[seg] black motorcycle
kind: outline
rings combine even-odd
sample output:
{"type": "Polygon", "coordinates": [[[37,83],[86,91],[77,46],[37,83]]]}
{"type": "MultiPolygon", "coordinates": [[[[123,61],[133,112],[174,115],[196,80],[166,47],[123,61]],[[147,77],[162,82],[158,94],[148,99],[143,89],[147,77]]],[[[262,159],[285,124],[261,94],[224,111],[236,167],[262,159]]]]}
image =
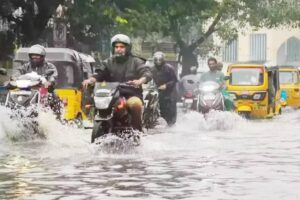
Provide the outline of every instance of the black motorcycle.
{"type": "Polygon", "coordinates": [[[159,106],[159,95],[157,90],[154,86],[150,86],[146,89],[144,89],[143,96],[144,105],[143,120],[143,126],[148,129],[150,128],[154,128],[157,123],[158,119],[160,115],[159,106]]]}
{"type": "Polygon", "coordinates": [[[131,122],[131,116],[127,108],[126,103],[126,96],[130,96],[130,92],[132,95],[137,88],[133,86],[125,83],[111,82],[104,82],[100,83],[96,83],[94,90],[94,116],[94,124],[92,132],[91,141],[92,143],[97,142],[95,143],[100,144],[101,142],[100,138],[106,137],[109,133],[114,135],[122,141],[131,143],[135,146],[140,144],[140,133],[132,129],[131,122]]]}
{"type": "Polygon", "coordinates": [[[212,110],[218,110],[223,111],[225,110],[224,99],[224,98],[221,92],[220,85],[217,83],[212,81],[208,81],[200,84],[198,89],[197,106],[197,111],[205,114],[212,110]]]}

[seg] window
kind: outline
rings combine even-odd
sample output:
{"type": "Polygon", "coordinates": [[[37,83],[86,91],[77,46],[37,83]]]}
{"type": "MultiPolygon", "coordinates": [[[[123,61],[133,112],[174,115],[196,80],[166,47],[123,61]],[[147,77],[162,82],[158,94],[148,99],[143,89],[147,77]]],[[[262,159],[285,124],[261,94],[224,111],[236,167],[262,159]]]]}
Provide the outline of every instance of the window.
{"type": "Polygon", "coordinates": [[[299,83],[298,74],[297,72],[280,72],[279,75],[280,84],[295,84],[299,83]]]}
{"type": "Polygon", "coordinates": [[[232,41],[228,42],[224,48],[223,53],[223,61],[228,62],[236,62],[238,58],[238,43],[236,39],[234,40],[230,40],[232,41]]]}
{"type": "Polygon", "coordinates": [[[56,67],[58,72],[57,85],[58,88],[70,88],[75,87],[76,81],[75,77],[74,66],[66,62],[57,62],[53,63],[56,67]]]}
{"type": "Polygon", "coordinates": [[[231,77],[230,81],[232,85],[240,85],[251,86],[255,86],[262,85],[263,83],[263,69],[259,68],[233,68],[231,71],[231,77]]]}
{"type": "Polygon", "coordinates": [[[289,38],[287,42],[287,61],[293,62],[298,61],[300,61],[300,40],[294,37],[290,38],[289,38]]]}
{"type": "Polygon", "coordinates": [[[251,34],[250,37],[250,60],[253,61],[266,61],[266,53],[267,39],[266,34],[251,34]]]}

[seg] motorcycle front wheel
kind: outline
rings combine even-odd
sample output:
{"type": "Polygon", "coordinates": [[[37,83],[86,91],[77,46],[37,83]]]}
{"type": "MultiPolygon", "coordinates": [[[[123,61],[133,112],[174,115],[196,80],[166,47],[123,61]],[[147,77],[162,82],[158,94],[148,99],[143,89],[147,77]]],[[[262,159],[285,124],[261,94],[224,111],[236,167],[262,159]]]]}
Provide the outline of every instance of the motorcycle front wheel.
{"type": "Polygon", "coordinates": [[[95,121],[94,124],[91,137],[91,143],[94,143],[95,139],[105,134],[105,132],[103,126],[103,122],[99,121],[95,121]]]}

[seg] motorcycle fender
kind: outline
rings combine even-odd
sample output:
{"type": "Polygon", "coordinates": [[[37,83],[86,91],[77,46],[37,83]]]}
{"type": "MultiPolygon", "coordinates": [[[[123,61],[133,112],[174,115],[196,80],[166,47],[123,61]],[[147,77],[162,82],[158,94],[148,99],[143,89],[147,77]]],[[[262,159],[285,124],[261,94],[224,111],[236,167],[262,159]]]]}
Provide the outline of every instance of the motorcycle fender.
{"type": "Polygon", "coordinates": [[[251,112],[252,110],[253,109],[249,106],[239,106],[237,109],[238,112],[251,112]]]}
{"type": "Polygon", "coordinates": [[[100,117],[99,115],[95,115],[94,120],[95,121],[108,121],[112,119],[113,115],[113,113],[110,114],[112,115],[110,115],[105,118],[100,117]]]}

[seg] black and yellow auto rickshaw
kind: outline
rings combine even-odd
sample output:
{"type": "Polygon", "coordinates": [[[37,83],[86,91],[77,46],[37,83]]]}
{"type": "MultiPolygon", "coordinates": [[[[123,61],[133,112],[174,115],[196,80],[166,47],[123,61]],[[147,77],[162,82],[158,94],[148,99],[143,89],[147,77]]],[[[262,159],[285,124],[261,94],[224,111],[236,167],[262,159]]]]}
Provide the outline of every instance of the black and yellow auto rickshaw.
{"type": "MultiPolygon", "coordinates": [[[[79,52],[66,48],[46,48],[46,60],[52,63],[56,66],[58,73],[58,77],[57,82],[55,88],[55,93],[57,94],[64,104],[64,115],[63,119],[67,121],[74,120],[81,121],[87,118],[82,110],[82,96],[81,85],[82,81],[92,74],[93,70],[92,68],[88,69],[90,65],[84,65],[83,59],[79,52]]],[[[29,48],[21,48],[16,51],[14,62],[14,68],[29,61],[28,52],[29,48]]]]}
{"type": "Polygon", "coordinates": [[[229,75],[229,80],[227,80],[227,87],[228,91],[234,100],[235,102],[235,109],[238,113],[247,118],[268,118],[272,117],[281,113],[281,109],[279,77],[279,71],[278,67],[267,67],[261,64],[233,64],[228,67],[227,72],[228,77],[229,75]]]}
{"type": "Polygon", "coordinates": [[[279,69],[279,74],[280,86],[282,90],[282,95],[283,93],[285,97],[286,95],[286,100],[287,106],[298,108],[300,107],[300,73],[298,68],[291,66],[280,66],[279,69]]]}

